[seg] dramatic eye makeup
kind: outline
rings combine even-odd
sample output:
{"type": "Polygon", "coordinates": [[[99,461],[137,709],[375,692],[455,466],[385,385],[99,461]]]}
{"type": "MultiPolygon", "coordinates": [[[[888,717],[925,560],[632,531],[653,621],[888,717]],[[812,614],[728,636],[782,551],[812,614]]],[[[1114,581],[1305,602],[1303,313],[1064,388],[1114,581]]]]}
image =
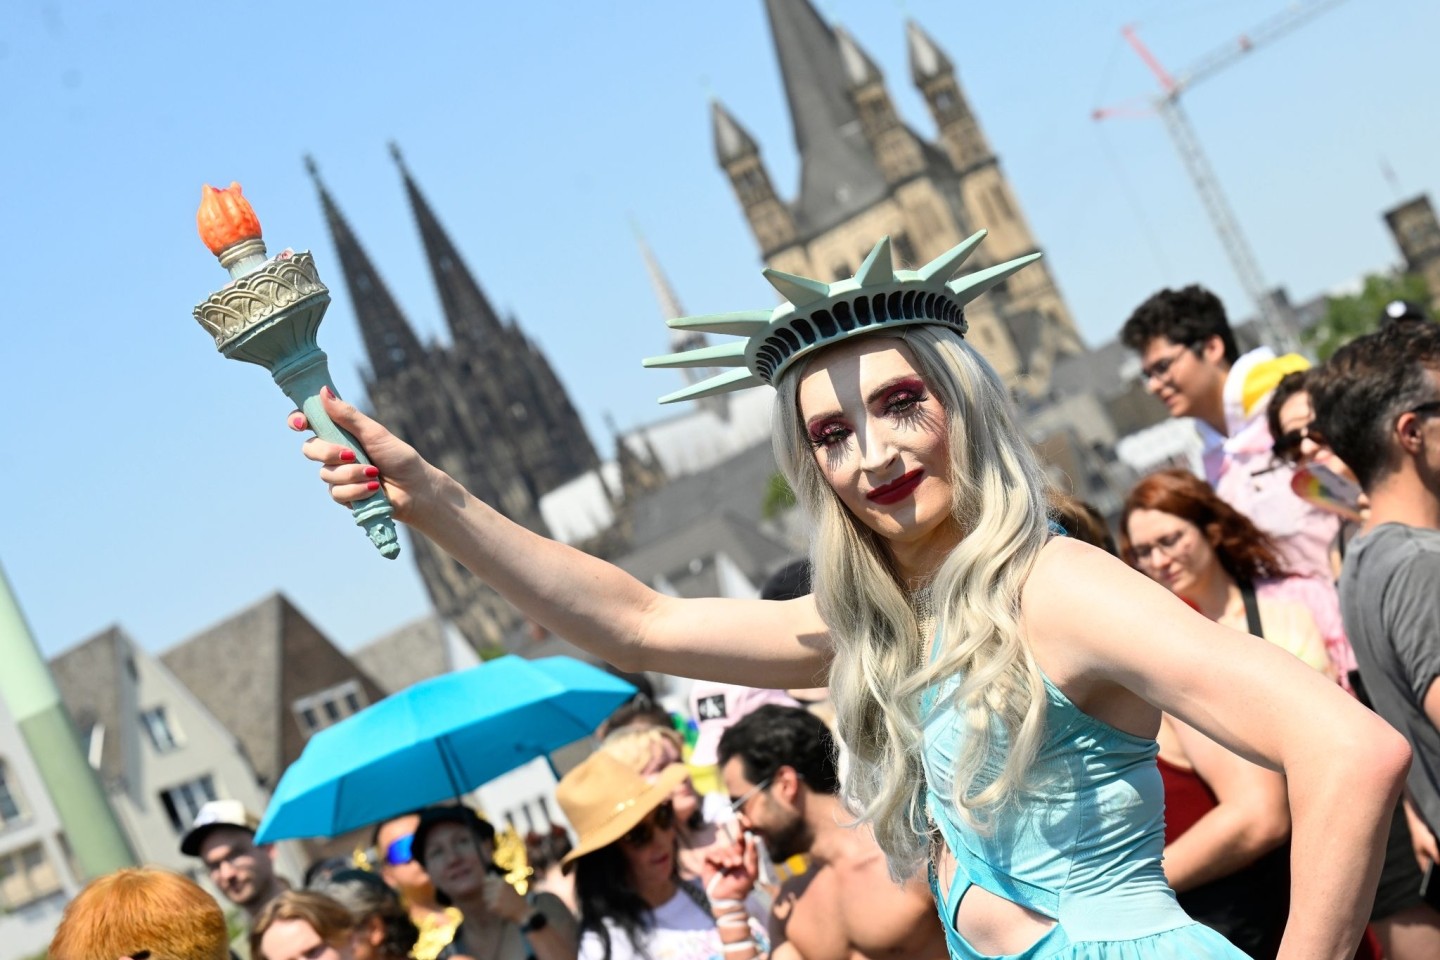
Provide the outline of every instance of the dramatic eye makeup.
{"type": "MultiPolygon", "coordinates": [[[[874,415],[903,418],[915,415],[920,405],[929,399],[924,382],[914,374],[907,374],[886,382],[870,392],[865,401],[867,407],[874,415]]],[[[806,431],[809,442],[816,447],[829,447],[844,442],[853,432],[842,411],[833,410],[818,414],[807,422],[806,431]]]]}

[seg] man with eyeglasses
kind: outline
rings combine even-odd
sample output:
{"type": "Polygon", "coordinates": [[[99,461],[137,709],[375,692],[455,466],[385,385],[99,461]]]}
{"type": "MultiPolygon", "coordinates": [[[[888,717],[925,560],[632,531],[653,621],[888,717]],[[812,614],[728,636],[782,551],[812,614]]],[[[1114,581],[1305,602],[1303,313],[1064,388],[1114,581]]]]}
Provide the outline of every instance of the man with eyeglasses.
{"type": "Polygon", "coordinates": [[[260,821],[237,800],[226,799],[207,802],[198,811],[190,829],[182,838],[180,848],[182,854],[199,858],[205,866],[211,881],[230,902],[242,910],[246,918],[246,929],[240,931],[231,942],[230,949],[241,960],[250,959],[248,926],[256,919],[267,904],[288,888],[288,884],[275,871],[275,851],[272,845],[256,845],[254,839],[260,821]]]}
{"type": "Polygon", "coordinates": [[[413,840],[423,811],[415,811],[376,824],[372,834],[372,842],[382,879],[399,894],[421,935],[412,953],[416,960],[434,960],[451,942],[463,916],[457,908],[443,906],[437,901],[435,889],[428,873],[414,855],[413,840]]]}
{"type": "Polygon", "coordinates": [[[1142,385],[1161,400],[1173,417],[1193,417],[1203,442],[1205,477],[1220,496],[1279,542],[1292,572],[1332,579],[1328,551],[1338,528],[1338,520],[1297,497],[1290,487],[1294,467],[1274,461],[1273,442],[1265,414],[1271,392],[1287,373],[1309,368],[1308,360],[1296,354],[1278,356],[1266,345],[1241,355],[1222,303],[1212,292],[1196,284],[1178,290],[1162,289],[1136,308],[1121,331],[1121,342],[1140,355],[1142,385]]]}
{"type": "MultiPolygon", "coordinates": [[[[1426,323],[1396,323],[1341,347],[1310,385],[1318,425],[1336,453],[1350,467],[1370,500],[1370,512],[1360,533],[1348,545],[1340,582],[1342,614],[1359,664],[1361,680],[1373,708],[1410,741],[1413,758],[1407,781],[1407,796],[1422,823],[1410,825],[1418,871],[1410,877],[1409,937],[1426,937],[1412,949],[1387,951],[1391,957],[1440,957],[1440,854],[1434,834],[1440,825],[1440,682],[1440,568],[1440,327],[1426,323]],[[1429,906],[1418,901],[1422,885],[1429,906]]],[[[1387,895],[1383,876],[1379,897],[1387,895]]]]}
{"type": "Polygon", "coordinates": [[[808,871],[783,883],[770,918],[771,960],[882,960],[893,957],[909,960],[941,960],[948,956],[945,938],[925,877],[914,876],[901,886],[890,878],[886,859],[867,827],[857,827],[839,801],[835,742],[824,722],[802,708],[767,704],[744,717],[723,733],[718,748],[721,774],[740,825],[762,837],[776,862],[806,852],[811,862],[808,871]]]}

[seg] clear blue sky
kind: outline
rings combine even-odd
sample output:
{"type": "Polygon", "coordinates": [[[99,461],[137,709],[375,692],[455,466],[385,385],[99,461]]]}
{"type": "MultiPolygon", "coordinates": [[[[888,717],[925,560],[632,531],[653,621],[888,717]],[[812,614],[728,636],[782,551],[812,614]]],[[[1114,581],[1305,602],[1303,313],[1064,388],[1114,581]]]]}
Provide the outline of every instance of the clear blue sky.
{"type": "MultiPolygon", "coordinates": [[[[422,588],[409,560],[384,562],[324,494],[283,421],[290,405],[261,369],[221,360],[189,310],[225,278],[193,230],[201,182],[243,182],[272,247],[312,248],[336,296],[321,335],[341,390],[359,396],[360,339],[302,156],[314,152],[332,191],[416,327],[428,338],[444,327],[387,143],[393,137],[490,296],[542,344],[606,452],[605,412],[627,427],[661,415],[653,400],[679,380],[637,366],[666,340],[628,222],[639,223],[692,313],[772,304],[752,239],[712,152],[707,97],[717,95],[758,139],[778,188],[789,195],[798,180],[788,117],[761,2],[495,3],[88,4],[19,2],[10,6],[0,47],[0,250],[4,329],[0,432],[0,558],[44,649],[56,652],[117,621],[148,648],[163,649],[279,588],[343,646],[357,645],[426,611],[422,588]]],[[[915,17],[948,51],[1088,341],[1110,340],[1132,306],[1160,285],[1203,281],[1239,308],[1238,288],[1158,120],[1091,123],[1091,108],[1155,91],[1154,80],[1118,37],[1121,24],[1135,21],[1158,56],[1175,70],[1280,9],[1281,1],[1080,3],[828,0],[821,9],[852,32],[885,71],[901,113],[926,135],[934,132],[905,65],[903,19],[915,17]]],[[[1399,259],[1379,217],[1398,198],[1378,172],[1385,157],[1408,194],[1435,190],[1440,141],[1433,65],[1440,6],[1425,0],[1353,0],[1191,92],[1188,108],[1269,279],[1301,299],[1399,259]]]]}

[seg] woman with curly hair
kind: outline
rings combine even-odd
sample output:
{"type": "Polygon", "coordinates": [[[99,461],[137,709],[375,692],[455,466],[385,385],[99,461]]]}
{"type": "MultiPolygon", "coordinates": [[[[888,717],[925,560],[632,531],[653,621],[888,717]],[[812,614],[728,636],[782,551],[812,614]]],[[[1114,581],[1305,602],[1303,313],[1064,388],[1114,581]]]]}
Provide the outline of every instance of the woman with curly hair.
{"type": "MultiPolygon", "coordinates": [[[[1290,816],[1283,776],[1240,757],[1167,712],[1161,719],[1158,762],[1166,793],[1165,873],[1188,914],[1225,934],[1252,957],[1274,957],[1285,925],[1290,816]]],[[[1128,494],[1122,511],[1121,550],[1128,561],[1211,619],[1270,641],[1323,673],[1331,669],[1320,632],[1308,607],[1275,590],[1286,578],[1275,544],[1195,475],[1175,469],[1145,476],[1128,494]]]]}
{"type": "Polygon", "coordinates": [[[1185,470],[1167,470],[1147,475],[1132,488],[1122,509],[1121,548],[1125,560],[1176,594],[1209,619],[1263,637],[1329,677],[1335,674],[1311,606],[1295,596],[1277,544],[1219,496],[1204,481],[1185,470]],[[1254,630],[1252,608],[1257,608],[1264,633],[1254,630]]]}
{"type": "MultiPolygon", "coordinates": [[[[870,825],[895,877],[910,877],[928,861],[952,957],[1022,954],[1048,958],[1235,958],[1241,953],[1179,909],[1162,869],[1163,805],[1153,739],[1162,709],[1286,772],[1301,870],[1296,870],[1286,947],[1292,957],[1346,960],[1362,930],[1384,826],[1409,760],[1405,740],[1333,685],[1287,656],[1193,614],[1151,582],[1100,550],[1056,534],[1049,523],[1049,482],[1013,412],[1005,384],[967,340],[965,304],[1033,259],[1024,258],[955,277],[982,232],[913,270],[895,268],[883,237],[853,277],[831,283],[767,271],[786,302],[777,307],[672,321],[674,327],[748,338],[654,360],[653,366],[734,367],[665,398],[687,400],[764,383],[777,388],[773,419],[777,460],[812,527],[813,595],[786,601],[668,597],[606,562],[531,532],[475,497],[379,424],[325,390],[315,404],[363,446],[369,460],[342,444],[311,437],[303,446],[336,502],[351,505],[385,491],[398,519],[406,521],[545,627],[615,665],[768,688],[829,686],[848,758],[842,794],[860,821],[870,825]]],[[[290,426],[306,430],[310,421],[297,410],[290,426]]]]}

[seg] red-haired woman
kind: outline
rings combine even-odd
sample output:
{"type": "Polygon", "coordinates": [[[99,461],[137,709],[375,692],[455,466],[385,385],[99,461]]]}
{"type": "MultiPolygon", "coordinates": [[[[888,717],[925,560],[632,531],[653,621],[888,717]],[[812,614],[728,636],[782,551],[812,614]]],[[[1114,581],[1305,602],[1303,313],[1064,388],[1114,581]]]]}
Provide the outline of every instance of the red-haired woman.
{"type": "MultiPolygon", "coordinates": [[[[1166,793],[1165,872],[1183,907],[1196,919],[1219,930],[1253,957],[1274,957],[1285,924],[1290,820],[1284,777],[1241,758],[1168,714],[1162,716],[1158,760],[1166,793]]],[[[1198,478],[1184,471],[1164,471],[1143,478],[1127,495],[1120,527],[1123,557],[1211,619],[1271,641],[1319,671],[1332,673],[1321,632],[1307,606],[1275,588],[1286,577],[1275,544],[1198,478]]]]}

